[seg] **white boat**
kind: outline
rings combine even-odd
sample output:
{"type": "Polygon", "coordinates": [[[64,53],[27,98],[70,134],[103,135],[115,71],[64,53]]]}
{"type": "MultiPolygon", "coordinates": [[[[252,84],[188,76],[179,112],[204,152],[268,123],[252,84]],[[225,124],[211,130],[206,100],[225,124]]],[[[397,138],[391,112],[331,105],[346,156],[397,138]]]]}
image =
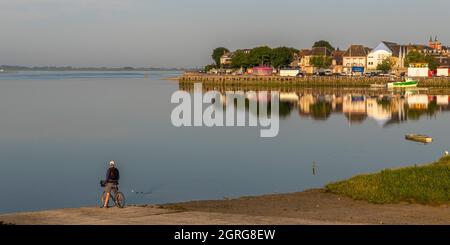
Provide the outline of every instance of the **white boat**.
{"type": "Polygon", "coordinates": [[[407,78],[406,81],[400,82],[396,82],[388,83],[387,86],[389,88],[406,88],[417,87],[419,82],[410,78],[407,78]]]}

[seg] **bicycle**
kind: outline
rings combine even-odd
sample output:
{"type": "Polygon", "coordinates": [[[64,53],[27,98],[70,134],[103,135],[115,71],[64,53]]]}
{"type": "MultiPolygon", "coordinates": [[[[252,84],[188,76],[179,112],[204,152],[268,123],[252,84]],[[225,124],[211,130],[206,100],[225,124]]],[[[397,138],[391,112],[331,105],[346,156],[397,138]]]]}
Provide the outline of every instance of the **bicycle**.
{"type": "MultiPolygon", "coordinates": [[[[110,193],[110,199],[112,199],[116,207],[120,208],[124,208],[125,206],[125,198],[122,192],[119,191],[119,189],[118,185],[114,185],[110,193]],[[113,195],[112,196],[112,191],[115,194],[113,195]]],[[[104,207],[105,203],[104,204],[106,197],[106,191],[103,191],[101,195],[100,202],[101,200],[101,207],[104,207]]],[[[104,180],[100,181],[100,185],[101,187],[105,187],[107,183],[104,180]]]]}

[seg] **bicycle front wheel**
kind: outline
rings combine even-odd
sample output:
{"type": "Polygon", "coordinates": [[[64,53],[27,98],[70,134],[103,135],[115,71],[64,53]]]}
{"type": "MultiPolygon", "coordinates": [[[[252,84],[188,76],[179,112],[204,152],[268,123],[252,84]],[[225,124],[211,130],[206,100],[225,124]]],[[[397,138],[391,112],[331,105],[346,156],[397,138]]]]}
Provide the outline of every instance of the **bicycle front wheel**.
{"type": "Polygon", "coordinates": [[[125,198],[122,192],[117,192],[117,194],[115,196],[115,202],[116,206],[120,208],[124,208],[125,206],[125,198]]]}

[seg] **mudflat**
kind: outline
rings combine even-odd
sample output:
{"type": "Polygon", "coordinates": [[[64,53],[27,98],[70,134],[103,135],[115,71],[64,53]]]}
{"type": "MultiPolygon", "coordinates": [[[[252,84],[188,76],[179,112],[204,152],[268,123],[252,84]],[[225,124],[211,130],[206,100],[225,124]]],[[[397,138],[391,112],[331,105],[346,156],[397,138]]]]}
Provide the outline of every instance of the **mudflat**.
{"type": "Polygon", "coordinates": [[[31,224],[35,225],[58,224],[66,225],[89,224],[96,225],[119,224],[146,224],[150,225],[167,224],[221,224],[305,224],[309,225],[336,224],[450,224],[450,208],[446,206],[427,206],[407,203],[397,204],[377,205],[362,201],[358,201],[326,192],[321,189],[296,193],[267,195],[226,200],[195,201],[182,203],[159,205],[143,205],[129,206],[123,209],[114,208],[106,209],[101,209],[97,207],[88,207],[7,214],[0,215],[0,222],[15,224],[31,224]]]}

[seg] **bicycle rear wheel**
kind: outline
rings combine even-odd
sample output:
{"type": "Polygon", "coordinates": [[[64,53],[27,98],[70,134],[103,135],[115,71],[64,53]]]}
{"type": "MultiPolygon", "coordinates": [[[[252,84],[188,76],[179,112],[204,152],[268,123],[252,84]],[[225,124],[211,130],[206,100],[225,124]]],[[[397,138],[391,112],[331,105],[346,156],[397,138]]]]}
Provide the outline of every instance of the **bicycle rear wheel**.
{"type": "Polygon", "coordinates": [[[120,208],[124,208],[125,206],[125,198],[122,192],[117,192],[114,199],[115,201],[116,206],[120,208]]]}

